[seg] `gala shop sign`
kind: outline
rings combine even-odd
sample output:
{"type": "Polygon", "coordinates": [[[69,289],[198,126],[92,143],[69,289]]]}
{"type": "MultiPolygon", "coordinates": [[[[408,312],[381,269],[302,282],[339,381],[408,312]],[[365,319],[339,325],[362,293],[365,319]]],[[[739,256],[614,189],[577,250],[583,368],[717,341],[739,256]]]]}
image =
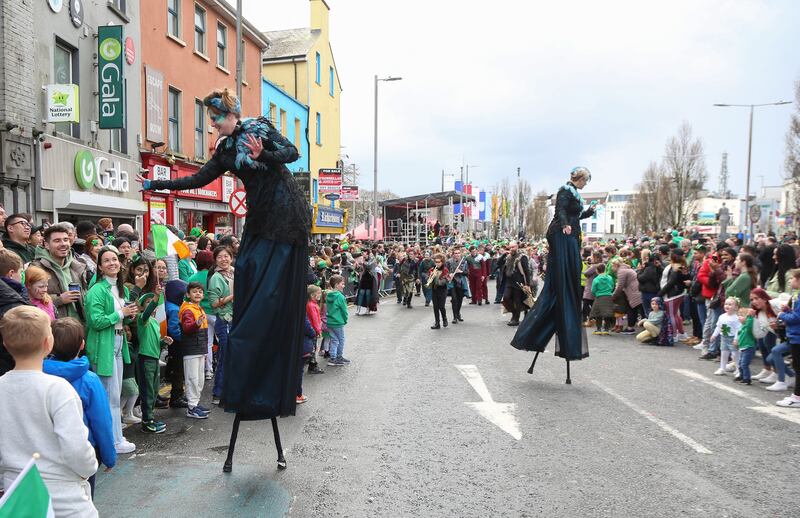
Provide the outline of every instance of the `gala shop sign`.
{"type": "Polygon", "coordinates": [[[98,44],[99,128],[104,129],[116,129],[124,127],[124,111],[125,103],[124,99],[122,25],[98,26],[98,44]]]}

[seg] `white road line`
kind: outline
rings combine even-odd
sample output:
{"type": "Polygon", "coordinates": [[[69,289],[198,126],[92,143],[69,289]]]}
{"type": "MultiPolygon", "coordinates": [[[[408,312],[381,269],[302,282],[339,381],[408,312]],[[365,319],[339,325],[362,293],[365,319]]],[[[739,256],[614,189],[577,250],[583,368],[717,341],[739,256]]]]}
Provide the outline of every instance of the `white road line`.
{"type": "Polygon", "coordinates": [[[593,383],[610,395],[615,398],[646,419],[650,421],[669,434],[673,436],[699,453],[706,454],[714,453],[699,443],[650,413],[640,408],[623,396],[611,389],[598,382],[593,380],[593,383]]]}
{"type": "Polygon", "coordinates": [[[778,407],[768,402],[753,396],[737,388],[721,383],[688,369],[671,369],[672,371],[692,379],[735,395],[761,406],[755,407],[748,407],[748,409],[756,411],[794,423],[800,424],[800,414],[795,410],[778,407]]]}
{"type": "Polygon", "coordinates": [[[514,415],[515,404],[511,403],[500,403],[494,401],[480,373],[475,365],[454,365],[456,367],[479,395],[482,400],[481,402],[466,402],[465,404],[476,410],[482,416],[518,441],[522,436],[518,423],[514,415]]]}

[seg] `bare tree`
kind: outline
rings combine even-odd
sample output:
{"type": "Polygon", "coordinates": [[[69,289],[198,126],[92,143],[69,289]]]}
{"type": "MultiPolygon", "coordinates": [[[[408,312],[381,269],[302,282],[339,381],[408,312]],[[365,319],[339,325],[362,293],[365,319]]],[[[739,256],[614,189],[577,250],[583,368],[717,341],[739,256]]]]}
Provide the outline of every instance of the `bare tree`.
{"type": "Polygon", "coordinates": [[[515,219],[519,230],[526,228],[525,221],[526,214],[532,198],[532,188],[526,179],[519,179],[515,184],[513,190],[513,202],[515,219]]]}
{"type": "Polygon", "coordinates": [[[531,203],[527,210],[526,234],[530,237],[539,239],[546,235],[548,224],[548,207],[549,197],[547,191],[541,190],[533,197],[532,205],[531,203]]]}
{"type": "Polygon", "coordinates": [[[786,136],[786,147],[785,168],[787,176],[787,180],[791,180],[791,189],[789,193],[790,202],[790,206],[785,208],[785,211],[794,214],[794,229],[798,228],[800,212],[800,81],[795,82],[795,103],[796,111],[791,115],[789,129],[786,136]]]}
{"type": "Polygon", "coordinates": [[[697,200],[707,177],[707,172],[704,157],[704,148],[701,140],[693,137],[691,125],[685,120],[680,127],[677,134],[669,139],[666,144],[664,157],[661,168],[664,176],[670,181],[671,185],[662,185],[662,190],[658,191],[659,201],[663,199],[666,204],[669,226],[676,228],[684,226],[688,220],[689,215],[697,200]]]}

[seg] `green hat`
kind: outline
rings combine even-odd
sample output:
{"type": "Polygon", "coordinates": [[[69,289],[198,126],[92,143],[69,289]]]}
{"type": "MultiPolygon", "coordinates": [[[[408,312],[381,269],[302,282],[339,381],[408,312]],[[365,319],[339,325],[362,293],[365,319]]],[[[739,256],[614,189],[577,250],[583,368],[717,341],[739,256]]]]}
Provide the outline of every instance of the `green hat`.
{"type": "Polygon", "coordinates": [[[318,268],[323,269],[327,267],[327,265],[326,261],[322,260],[320,260],[319,262],[318,260],[317,266],[318,268]]]}
{"type": "Polygon", "coordinates": [[[190,236],[197,237],[197,238],[201,237],[204,233],[204,232],[201,228],[195,227],[196,228],[192,228],[190,232],[190,236]]]}
{"type": "Polygon", "coordinates": [[[341,245],[341,249],[344,250],[348,250],[349,248],[349,244],[345,242],[345,243],[341,245]]]}

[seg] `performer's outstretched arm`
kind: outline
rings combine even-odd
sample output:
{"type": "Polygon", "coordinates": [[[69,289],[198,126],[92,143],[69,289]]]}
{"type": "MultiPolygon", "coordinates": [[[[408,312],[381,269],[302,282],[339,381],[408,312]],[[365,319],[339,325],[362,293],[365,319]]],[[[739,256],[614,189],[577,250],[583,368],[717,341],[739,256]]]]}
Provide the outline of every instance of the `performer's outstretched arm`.
{"type": "Polygon", "coordinates": [[[160,189],[179,190],[184,190],[203,187],[222,175],[225,171],[220,165],[216,153],[209,161],[204,164],[198,172],[191,176],[180,178],[173,180],[150,180],[143,182],[145,189],[149,189],[156,190],[160,189]]]}

